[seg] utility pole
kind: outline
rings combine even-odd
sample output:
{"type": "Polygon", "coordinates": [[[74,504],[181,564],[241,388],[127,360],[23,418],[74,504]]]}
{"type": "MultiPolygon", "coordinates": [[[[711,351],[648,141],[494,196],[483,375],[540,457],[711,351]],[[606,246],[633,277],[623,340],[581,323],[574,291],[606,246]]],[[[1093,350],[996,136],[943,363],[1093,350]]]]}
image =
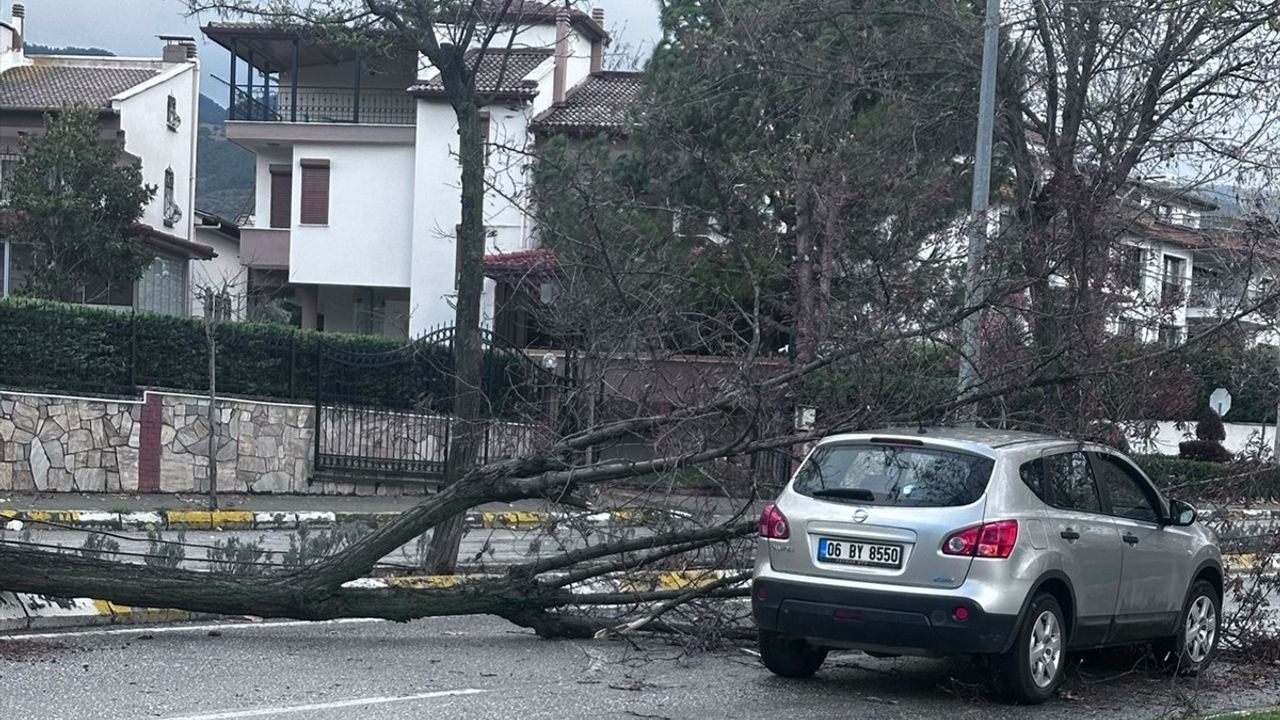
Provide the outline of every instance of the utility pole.
{"type": "MultiPolygon", "coordinates": [[[[983,280],[983,268],[987,237],[988,215],[994,126],[995,92],[1000,15],[1000,0],[988,0],[984,25],[984,43],[971,210],[969,217],[965,309],[973,308],[985,300],[986,289],[983,280]]],[[[969,395],[978,383],[978,366],[983,312],[974,310],[964,318],[962,328],[959,391],[961,397],[969,395]]],[[[962,418],[971,422],[976,421],[976,408],[968,407],[961,410],[962,418]]]]}

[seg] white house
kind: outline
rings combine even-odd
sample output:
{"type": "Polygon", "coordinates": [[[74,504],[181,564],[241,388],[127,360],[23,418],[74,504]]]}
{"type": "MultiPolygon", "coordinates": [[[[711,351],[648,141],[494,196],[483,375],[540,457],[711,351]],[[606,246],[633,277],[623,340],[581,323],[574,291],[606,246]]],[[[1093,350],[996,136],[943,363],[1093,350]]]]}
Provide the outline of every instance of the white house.
{"type": "Polygon", "coordinates": [[[206,298],[210,294],[227,319],[243,320],[247,318],[248,285],[247,270],[240,263],[240,230],[237,222],[197,208],[195,212],[195,242],[213,249],[215,256],[204,260],[193,260],[190,267],[190,282],[192,294],[191,314],[198,316],[204,314],[206,298]]]}
{"type": "MultiPolygon", "coordinates": [[[[412,47],[367,58],[349,48],[329,46],[296,29],[245,23],[212,23],[203,34],[232,53],[227,137],[256,154],[256,219],[240,230],[241,260],[248,269],[249,297],[294,308],[305,328],[414,337],[453,320],[456,272],[456,229],[461,219],[456,121],[435,72],[412,47]]],[[[530,176],[526,151],[535,140],[531,123],[566,101],[591,80],[602,77],[603,50],[609,40],[600,11],[588,14],[525,0],[518,4],[518,33],[506,33],[479,62],[478,87],[486,99],[482,123],[489,139],[486,220],[489,239],[487,265],[499,266],[536,246],[525,204],[530,176]]],[[[490,277],[485,286],[483,317],[491,328],[500,309],[501,281],[490,277]]]]}
{"type": "MultiPolygon", "coordinates": [[[[10,22],[0,21],[0,183],[17,162],[20,137],[43,130],[44,116],[67,105],[82,105],[98,110],[102,141],[118,147],[123,156],[139,161],[144,182],[158,189],[135,230],[140,242],[146,242],[158,257],[143,277],[131,286],[84,288],[82,300],[94,304],[135,307],[143,311],[185,316],[190,310],[189,266],[192,259],[212,259],[212,249],[194,242],[194,197],[199,68],[192,39],[166,36],[161,58],[136,58],[29,55],[23,50],[29,27],[34,30],[23,5],[14,3],[10,22]]],[[[6,297],[19,289],[29,251],[7,240],[3,241],[1,293],[6,297]]],[[[53,17],[37,19],[50,24],[56,21],[53,17]]]]}

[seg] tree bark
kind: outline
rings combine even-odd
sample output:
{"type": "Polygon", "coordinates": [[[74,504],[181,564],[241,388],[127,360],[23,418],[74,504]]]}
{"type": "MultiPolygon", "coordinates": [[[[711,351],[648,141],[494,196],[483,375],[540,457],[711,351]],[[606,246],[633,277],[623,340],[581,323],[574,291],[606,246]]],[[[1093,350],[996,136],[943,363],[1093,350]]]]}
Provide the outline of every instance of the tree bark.
{"type": "Polygon", "coordinates": [[[794,266],[795,278],[795,319],[794,360],[800,364],[811,362],[816,356],[816,311],[814,257],[816,245],[814,241],[815,222],[807,162],[803,161],[797,172],[795,209],[796,221],[794,230],[796,247],[794,266]]]}
{"type": "MultiPolygon", "coordinates": [[[[484,205],[485,138],[481,137],[480,117],[472,86],[470,93],[456,87],[449,93],[459,126],[459,152],[461,160],[461,220],[458,236],[458,269],[453,358],[454,381],[452,430],[446,459],[444,485],[448,487],[458,482],[476,462],[484,424],[480,417],[483,365],[484,360],[480,334],[480,309],[483,286],[483,257],[485,248],[484,205]]],[[[436,574],[451,574],[455,570],[464,528],[464,518],[459,513],[436,526],[423,561],[425,569],[436,574]]]]}

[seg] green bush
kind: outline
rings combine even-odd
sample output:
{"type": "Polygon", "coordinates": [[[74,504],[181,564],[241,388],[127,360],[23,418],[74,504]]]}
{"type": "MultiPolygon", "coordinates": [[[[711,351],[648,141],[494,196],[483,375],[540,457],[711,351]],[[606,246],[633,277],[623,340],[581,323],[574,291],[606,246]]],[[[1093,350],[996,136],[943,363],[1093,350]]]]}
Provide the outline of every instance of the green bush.
{"type": "MultiPolygon", "coordinates": [[[[208,390],[208,349],[202,320],[139,314],[11,297],[0,302],[0,385],[46,392],[112,394],[134,393],[144,386],[199,394],[208,390]]],[[[447,412],[452,389],[452,358],[447,344],[407,343],[400,339],[304,331],[285,325],[234,322],[219,326],[217,341],[218,390],[222,394],[274,399],[314,400],[318,392],[324,400],[403,408],[426,407],[447,412]]],[[[510,412],[538,398],[529,396],[530,361],[514,350],[487,349],[483,386],[490,406],[498,412],[510,412]]]]}

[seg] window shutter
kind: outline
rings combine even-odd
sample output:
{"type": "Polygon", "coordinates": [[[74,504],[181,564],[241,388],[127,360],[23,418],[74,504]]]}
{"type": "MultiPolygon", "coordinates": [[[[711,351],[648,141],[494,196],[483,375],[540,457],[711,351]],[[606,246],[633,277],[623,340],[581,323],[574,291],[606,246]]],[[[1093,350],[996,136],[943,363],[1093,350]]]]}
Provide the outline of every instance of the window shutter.
{"type": "Polygon", "coordinates": [[[301,200],[300,223],[324,225],[329,223],[330,176],[329,160],[316,160],[302,159],[301,164],[301,200]]]}
{"type": "Polygon", "coordinates": [[[291,224],[292,177],[290,165],[273,165],[270,167],[271,183],[270,228],[289,228],[291,224]]]}

